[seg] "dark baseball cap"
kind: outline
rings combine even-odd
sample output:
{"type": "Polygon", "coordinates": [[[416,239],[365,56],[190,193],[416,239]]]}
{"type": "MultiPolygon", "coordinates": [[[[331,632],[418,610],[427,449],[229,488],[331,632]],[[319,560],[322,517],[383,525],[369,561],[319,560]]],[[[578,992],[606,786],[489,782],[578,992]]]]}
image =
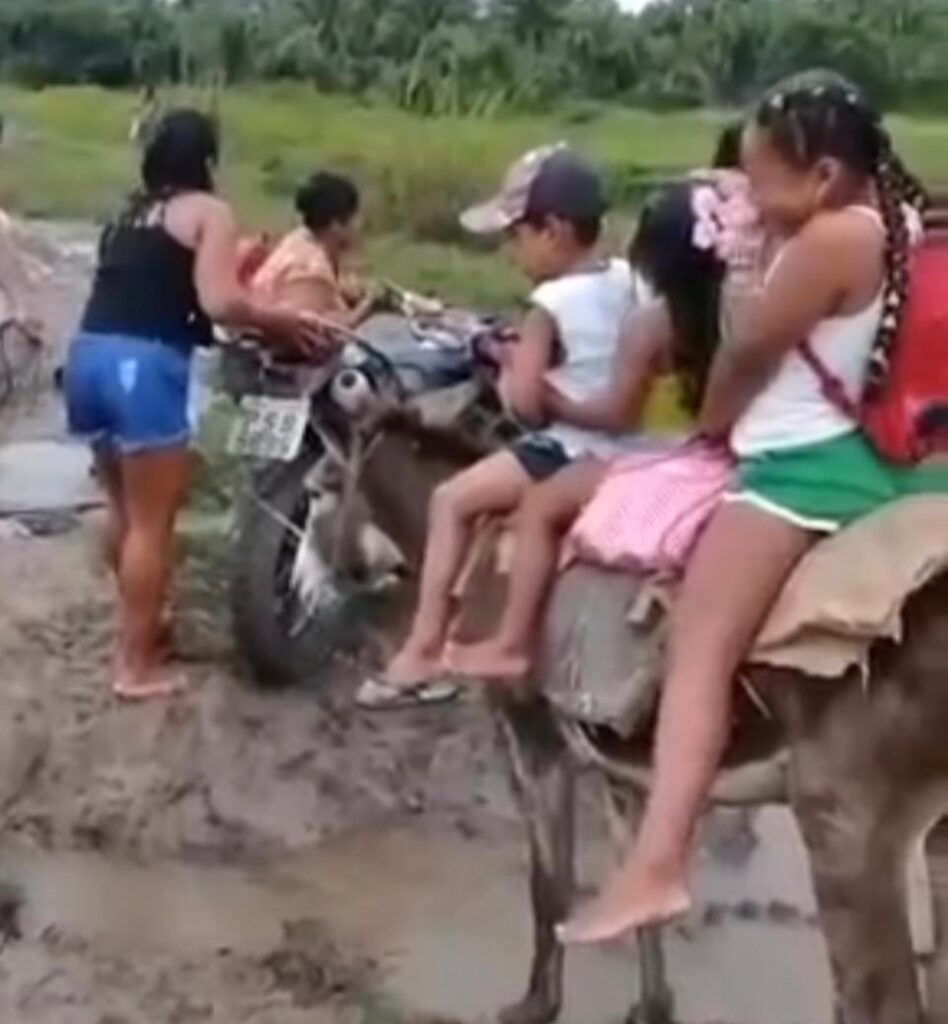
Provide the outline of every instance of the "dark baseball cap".
{"type": "Polygon", "coordinates": [[[489,200],[465,211],[461,217],[461,224],[468,231],[477,234],[498,234],[527,218],[551,216],[574,222],[593,221],[602,217],[607,208],[602,182],[596,170],[567,145],[560,143],[532,150],[518,159],[506,172],[499,192],[489,200]]]}

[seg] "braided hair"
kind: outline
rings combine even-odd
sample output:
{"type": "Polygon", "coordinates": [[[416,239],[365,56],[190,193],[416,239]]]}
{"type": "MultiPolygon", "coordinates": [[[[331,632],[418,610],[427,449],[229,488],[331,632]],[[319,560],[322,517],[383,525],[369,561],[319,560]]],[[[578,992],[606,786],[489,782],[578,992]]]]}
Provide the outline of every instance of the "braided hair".
{"type": "Polygon", "coordinates": [[[628,251],[629,262],[639,269],[667,306],[672,325],[671,364],[679,386],[682,404],[687,412],[696,415],[700,410],[720,336],[720,307],[726,267],[713,251],[697,248],[694,243],[695,216],[692,203],[694,183],[682,183],[671,186],[646,204],[628,251]]]}
{"type": "Polygon", "coordinates": [[[869,368],[866,393],[878,391],[885,379],[894,342],[898,334],[909,287],[910,230],[904,207],[911,206],[921,215],[927,206],[927,195],[918,180],[910,173],[896,152],[879,112],[868,103],[861,91],[844,77],[830,71],[809,71],[786,80],[766,93],[755,114],[755,124],[766,132],[781,155],[797,168],[808,168],[827,156],[838,161],[853,175],[873,181],[886,233],[883,313],[869,368]]]}

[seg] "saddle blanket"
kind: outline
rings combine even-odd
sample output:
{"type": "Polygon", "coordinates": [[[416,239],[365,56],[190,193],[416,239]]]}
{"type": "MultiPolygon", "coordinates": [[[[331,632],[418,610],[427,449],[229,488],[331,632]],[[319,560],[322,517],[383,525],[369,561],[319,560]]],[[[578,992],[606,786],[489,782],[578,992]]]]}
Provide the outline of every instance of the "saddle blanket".
{"type": "Polygon", "coordinates": [[[948,568],[948,495],[924,495],[898,501],[815,546],[791,577],[760,635],[750,659],[752,663],[799,670],[810,675],[829,678],[840,677],[856,665],[865,673],[871,646],[879,639],[900,640],[902,633],[902,608],[907,598],[948,568]]]}

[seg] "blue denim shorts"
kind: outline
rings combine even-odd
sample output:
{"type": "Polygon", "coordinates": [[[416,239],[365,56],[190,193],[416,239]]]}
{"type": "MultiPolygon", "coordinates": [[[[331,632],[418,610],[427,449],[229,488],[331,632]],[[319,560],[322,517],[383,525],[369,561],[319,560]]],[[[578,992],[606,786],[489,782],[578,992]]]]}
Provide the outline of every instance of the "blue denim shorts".
{"type": "Polygon", "coordinates": [[[188,401],[191,357],[189,349],[160,341],[129,336],[80,333],[70,345],[64,382],[69,429],[72,433],[90,442],[94,447],[126,453],[144,452],[188,445],[192,433],[188,413],[188,401]]]}

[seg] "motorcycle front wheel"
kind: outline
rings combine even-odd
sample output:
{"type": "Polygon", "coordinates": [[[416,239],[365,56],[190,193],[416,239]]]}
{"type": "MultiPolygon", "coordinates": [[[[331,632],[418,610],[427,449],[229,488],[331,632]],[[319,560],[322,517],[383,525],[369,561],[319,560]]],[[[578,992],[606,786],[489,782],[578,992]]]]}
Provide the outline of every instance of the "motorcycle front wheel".
{"type": "Polygon", "coordinates": [[[231,590],[232,617],[236,644],[262,686],[322,683],[334,654],[357,647],[364,638],[367,596],[354,587],[334,578],[328,570],[320,583],[322,592],[315,606],[306,607],[294,579],[294,569],[301,544],[307,543],[304,534],[313,497],[306,489],[306,478],[320,454],[310,449],[294,462],[271,467],[257,475],[243,504],[234,554],[231,590]]]}

